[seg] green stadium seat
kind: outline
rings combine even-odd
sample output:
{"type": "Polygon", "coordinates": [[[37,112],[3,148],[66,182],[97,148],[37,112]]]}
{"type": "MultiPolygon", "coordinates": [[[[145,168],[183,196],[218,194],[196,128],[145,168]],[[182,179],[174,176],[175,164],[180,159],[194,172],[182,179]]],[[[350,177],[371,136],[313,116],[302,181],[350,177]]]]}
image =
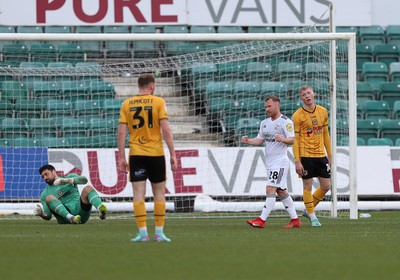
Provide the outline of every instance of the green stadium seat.
{"type": "Polygon", "coordinates": [[[295,111],[302,106],[302,103],[300,101],[292,100],[281,100],[280,112],[284,115],[290,118],[291,118],[295,111]]]}
{"type": "MultiPolygon", "coordinates": [[[[134,54],[133,54],[135,58],[152,58],[159,57],[161,53],[159,45],[159,42],[151,41],[134,41],[133,43],[132,41],[132,46],[134,54]]],[[[131,32],[134,33],[147,33],[152,34],[157,33],[157,31],[156,26],[148,25],[142,26],[138,26],[136,25],[131,27],[131,32]]]]}
{"type": "MultiPolygon", "coordinates": [[[[71,33],[71,28],[68,26],[45,26],[44,29],[44,33],[53,33],[66,34],[71,33]]],[[[61,44],[66,42],[64,41],[51,41],[51,44],[57,48],[61,44]]]]}
{"type": "Polygon", "coordinates": [[[362,103],[368,100],[375,100],[376,98],[374,89],[371,83],[367,82],[358,81],[356,85],[357,91],[357,101],[362,103]]]}
{"type": "MultiPolygon", "coordinates": [[[[14,26],[0,26],[0,33],[15,33],[15,30],[14,26]]],[[[4,44],[10,44],[14,42],[11,41],[0,41],[0,50],[4,44]]]]}
{"type": "Polygon", "coordinates": [[[358,27],[354,26],[337,26],[336,28],[336,32],[339,33],[356,33],[357,36],[358,34],[358,27]]]}
{"type": "Polygon", "coordinates": [[[387,26],[386,27],[386,39],[387,43],[392,44],[400,45],[400,25],[389,25],[387,26]]]}
{"type": "Polygon", "coordinates": [[[28,126],[31,137],[36,138],[34,137],[38,138],[42,136],[52,136],[56,137],[58,134],[58,129],[56,123],[56,119],[54,118],[30,118],[28,122],[28,126]]]}
{"type": "Polygon", "coordinates": [[[289,82],[295,80],[301,80],[303,77],[303,67],[301,64],[294,62],[282,62],[278,64],[277,73],[277,79],[281,81],[289,82]]]}
{"type": "Polygon", "coordinates": [[[42,145],[41,141],[39,139],[31,138],[17,137],[19,138],[14,139],[13,142],[13,146],[16,147],[41,147],[42,145]]]}
{"type": "Polygon", "coordinates": [[[119,118],[120,112],[121,107],[124,100],[118,99],[106,99],[104,100],[103,101],[103,114],[105,118],[111,117],[114,118],[119,118]]]}
{"type": "Polygon", "coordinates": [[[179,42],[176,50],[175,48],[172,52],[173,53],[169,53],[170,49],[166,49],[165,51],[167,56],[174,55],[182,55],[190,53],[194,53],[204,51],[204,47],[205,47],[204,43],[198,42],[179,42]]]}
{"type": "Polygon", "coordinates": [[[361,73],[362,71],[363,64],[366,62],[373,62],[374,60],[373,48],[370,45],[366,44],[357,44],[356,47],[356,68],[358,73],[361,73]]]}
{"type": "Polygon", "coordinates": [[[262,96],[273,95],[280,97],[286,96],[288,89],[287,83],[283,82],[262,82],[261,85],[261,94],[262,96]]]}
{"type": "Polygon", "coordinates": [[[395,143],[396,148],[397,147],[400,147],[400,138],[398,138],[395,143]]]}
{"type": "Polygon", "coordinates": [[[87,137],[88,135],[87,131],[89,127],[89,124],[85,118],[70,118],[66,117],[61,119],[59,125],[61,130],[62,136],[68,139],[76,137],[87,137]]]}
{"type": "Polygon", "coordinates": [[[29,99],[20,99],[15,102],[14,112],[14,116],[18,118],[30,119],[33,118],[39,118],[43,117],[45,108],[44,104],[39,100],[29,99]]]}
{"type": "Polygon", "coordinates": [[[346,62],[339,62],[339,60],[336,64],[336,74],[338,79],[346,79],[348,76],[348,63],[346,62]]]}
{"type": "MultiPolygon", "coordinates": [[[[345,137],[341,137],[337,142],[337,145],[340,146],[348,146],[349,144],[349,137],[347,136],[343,136],[345,137]]],[[[367,145],[365,140],[362,138],[357,137],[357,146],[365,146],[367,145]]]]}
{"type": "Polygon", "coordinates": [[[276,27],[275,28],[275,33],[295,33],[299,31],[303,27],[293,26],[278,26],[276,27]]]}
{"type": "Polygon", "coordinates": [[[378,98],[376,99],[387,101],[389,104],[390,109],[392,109],[395,101],[400,100],[400,82],[384,82],[386,83],[382,83],[379,85],[378,98]]]}
{"type": "Polygon", "coordinates": [[[248,33],[273,33],[273,28],[270,26],[249,26],[248,29],[248,33]]]}
{"type": "Polygon", "coordinates": [[[370,146],[394,146],[394,144],[392,140],[387,138],[370,138],[369,140],[368,138],[367,145],[370,146]]]}
{"type": "Polygon", "coordinates": [[[362,67],[362,76],[364,81],[369,82],[371,83],[373,87],[377,90],[379,86],[380,83],[389,81],[389,75],[388,68],[385,63],[379,62],[365,62],[362,67]]]}
{"type": "Polygon", "coordinates": [[[20,43],[11,43],[7,44],[2,45],[2,61],[7,64],[11,66],[15,66],[18,67],[22,61],[23,62],[29,61],[29,50],[27,46],[27,45],[20,43]]]}
{"type": "Polygon", "coordinates": [[[364,139],[366,143],[367,142],[369,138],[378,138],[379,136],[380,129],[380,125],[378,121],[374,120],[358,119],[357,122],[357,137],[364,139]]]}
{"type": "Polygon", "coordinates": [[[68,62],[74,65],[79,62],[82,62],[86,60],[86,54],[84,50],[80,44],[72,43],[63,43],[58,46],[58,60],[61,62],[68,62]]]}
{"type": "Polygon", "coordinates": [[[75,80],[75,69],[72,63],[66,62],[49,62],[47,66],[48,73],[52,76],[48,77],[48,81],[55,82],[59,84],[59,87],[61,87],[61,83],[65,81],[71,81],[75,80]]]}
{"type": "MultiPolygon", "coordinates": [[[[106,59],[113,59],[130,58],[134,55],[133,54],[130,42],[128,41],[105,41],[105,47],[104,51],[106,59]]],[[[104,26],[104,33],[109,34],[125,34],[130,33],[129,27],[127,26],[104,26]]]]}
{"type": "Polygon", "coordinates": [[[111,99],[115,98],[116,94],[115,89],[113,83],[105,81],[91,81],[89,85],[88,91],[91,100],[98,100],[111,99]]]}
{"type": "Polygon", "coordinates": [[[104,75],[100,64],[96,62],[77,62],[75,66],[75,71],[77,79],[78,80],[83,81],[89,85],[91,81],[96,80],[103,80],[104,75]]]}
{"type": "MultiPolygon", "coordinates": [[[[167,56],[171,56],[175,55],[179,53],[178,50],[180,45],[185,43],[186,42],[169,41],[165,42],[164,41],[163,54],[167,56]]],[[[163,27],[163,33],[181,33],[186,34],[184,33],[189,33],[189,30],[187,25],[167,25],[163,27]]]]}
{"type": "Polygon", "coordinates": [[[400,57],[399,48],[397,45],[393,44],[381,44],[379,45],[375,45],[373,53],[374,53],[374,61],[377,62],[382,62],[386,64],[389,70],[391,63],[400,61],[400,57]]]}
{"type": "Polygon", "coordinates": [[[8,100],[0,100],[0,117],[1,119],[6,118],[10,118],[14,117],[14,104],[8,100]]]}
{"type": "Polygon", "coordinates": [[[217,26],[217,33],[244,33],[244,30],[239,26],[217,26]]]}
{"type": "Polygon", "coordinates": [[[73,117],[74,115],[74,103],[69,100],[65,100],[49,99],[47,102],[45,109],[46,115],[48,118],[67,117],[73,117]]]}
{"type": "Polygon", "coordinates": [[[234,82],[233,89],[233,98],[237,99],[242,98],[255,98],[260,96],[260,87],[259,83],[250,81],[236,81],[238,82],[234,82]]]}
{"type": "Polygon", "coordinates": [[[390,80],[393,82],[400,82],[400,62],[394,62],[390,64],[389,69],[390,80]]]}
{"type": "Polygon", "coordinates": [[[330,70],[329,65],[330,64],[324,63],[307,63],[304,65],[305,75],[306,79],[312,79],[321,77],[321,75],[325,77],[329,77],[330,70]]]}
{"type": "Polygon", "coordinates": [[[59,85],[55,82],[43,81],[39,82],[35,82],[33,83],[32,94],[33,98],[49,98],[54,99],[61,98],[59,85]]]}
{"type": "MultiPolygon", "coordinates": [[[[17,26],[16,29],[17,33],[43,33],[43,28],[40,26],[17,26]]],[[[24,41],[24,44],[29,47],[30,46],[33,44],[43,43],[39,41],[24,41]]]]}
{"type": "Polygon", "coordinates": [[[115,136],[118,129],[119,122],[118,118],[108,117],[110,118],[94,118],[90,119],[89,130],[90,128],[90,135],[93,136],[110,134],[115,136]]]}
{"type": "Polygon", "coordinates": [[[66,82],[62,82],[61,86],[61,90],[62,98],[66,100],[72,101],[83,100],[88,99],[87,88],[88,88],[86,84],[82,81],[68,81],[66,82]]]}
{"type": "Polygon", "coordinates": [[[0,147],[14,147],[13,139],[0,139],[0,147]]]}
{"type": "Polygon", "coordinates": [[[364,115],[366,119],[376,119],[374,120],[381,119],[387,119],[391,117],[391,114],[389,104],[387,101],[379,100],[375,100],[371,101],[366,101],[364,104],[364,115]]]}
{"type": "Polygon", "coordinates": [[[23,137],[27,138],[29,135],[28,127],[27,122],[25,119],[17,118],[4,118],[1,122],[0,133],[1,131],[1,137],[5,139],[14,139],[19,137],[23,137]]]}
{"type": "Polygon", "coordinates": [[[375,45],[380,44],[384,44],[386,41],[385,35],[385,31],[383,27],[378,25],[372,25],[370,26],[361,26],[359,30],[360,43],[367,44],[368,44],[373,48],[375,45]]]}
{"type": "Polygon", "coordinates": [[[79,117],[82,116],[88,115],[92,116],[101,117],[102,113],[102,105],[100,101],[96,100],[82,100],[75,102],[74,106],[75,112],[75,116],[79,117]]]}
{"type": "Polygon", "coordinates": [[[58,56],[56,48],[53,44],[47,43],[44,43],[40,44],[32,44],[30,47],[30,53],[31,61],[34,62],[40,62],[45,64],[46,65],[50,62],[56,62],[58,58],[58,56]]]}
{"type": "Polygon", "coordinates": [[[206,95],[206,99],[217,98],[227,98],[232,97],[233,91],[233,87],[232,82],[219,82],[211,81],[207,83],[206,95]]]}
{"type": "Polygon", "coordinates": [[[392,140],[394,143],[400,136],[400,120],[398,119],[396,120],[392,119],[388,120],[382,120],[380,126],[380,137],[383,138],[388,138],[392,140]]]}
{"type": "Polygon", "coordinates": [[[399,119],[400,117],[400,100],[396,101],[395,100],[393,107],[393,119],[399,119]]]}
{"type": "Polygon", "coordinates": [[[21,99],[27,99],[28,97],[28,90],[26,84],[22,82],[16,81],[4,81],[2,84],[2,99],[14,102],[21,99]]]}
{"type": "Polygon", "coordinates": [[[218,66],[218,68],[220,80],[224,80],[229,79],[227,80],[236,79],[241,79],[244,77],[246,69],[246,64],[249,62],[243,61],[237,61],[233,62],[227,62],[216,65],[218,66]]]}
{"type": "Polygon", "coordinates": [[[271,64],[270,64],[266,62],[248,62],[246,66],[246,69],[245,76],[248,81],[257,82],[262,82],[272,80],[273,76],[273,70],[271,64]]]}
{"type": "Polygon", "coordinates": [[[256,118],[242,118],[238,120],[237,128],[236,137],[238,144],[238,146],[242,147],[244,146],[248,146],[248,145],[241,143],[241,137],[246,135],[250,138],[252,138],[256,137],[260,128],[260,126],[261,120],[256,118]]]}
{"type": "Polygon", "coordinates": [[[29,92],[30,91],[31,91],[33,87],[34,82],[40,82],[44,79],[42,74],[46,68],[45,69],[45,65],[41,62],[21,62],[20,67],[19,65],[20,71],[19,76],[21,81],[25,84],[29,92]]]}
{"type": "Polygon", "coordinates": [[[42,137],[41,139],[40,137],[41,145],[41,146],[51,148],[69,148],[71,147],[71,143],[70,145],[69,140],[63,137],[42,137]]]}
{"type": "Polygon", "coordinates": [[[214,26],[200,26],[194,25],[190,27],[190,33],[204,33],[209,34],[216,33],[216,30],[214,26]]]}
{"type": "MultiPolygon", "coordinates": [[[[103,45],[101,41],[79,41],[79,45],[81,46],[85,53],[88,59],[98,59],[103,57],[103,45]]],[[[99,26],[88,25],[86,26],[78,26],[75,28],[75,32],[81,34],[101,34],[102,32],[101,27],[99,26]]]]}

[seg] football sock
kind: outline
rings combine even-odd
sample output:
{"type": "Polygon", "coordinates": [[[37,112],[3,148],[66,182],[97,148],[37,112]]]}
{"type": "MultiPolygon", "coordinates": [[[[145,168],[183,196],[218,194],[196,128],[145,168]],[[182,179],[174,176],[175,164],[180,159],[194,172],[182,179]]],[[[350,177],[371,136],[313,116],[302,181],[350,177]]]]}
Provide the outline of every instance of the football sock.
{"type": "Polygon", "coordinates": [[[166,205],[165,201],[155,201],[154,204],[154,212],[155,222],[156,232],[163,232],[163,228],[165,223],[166,205]]]}
{"type": "Polygon", "coordinates": [[[314,213],[314,209],[313,198],[310,190],[303,189],[303,201],[304,203],[308,214],[314,213]]]}
{"type": "Polygon", "coordinates": [[[67,217],[67,215],[71,215],[70,214],[63,204],[57,199],[52,199],[48,204],[49,208],[58,215],[65,218],[69,221],[70,221],[70,218],[67,217]]]}
{"type": "Polygon", "coordinates": [[[324,190],[320,187],[318,187],[315,191],[313,195],[313,203],[314,207],[317,206],[320,201],[322,201],[327,191],[324,190]]]}
{"type": "Polygon", "coordinates": [[[285,196],[281,197],[281,200],[285,208],[289,215],[290,215],[291,219],[295,219],[298,218],[294,205],[294,203],[292,197],[291,197],[288,192],[285,196]]]}
{"type": "Polygon", "coordinates": [[[97,210],[98,208],[102,203],[102,201],[95,190],[93,190],[88,193],[88,199],[91,205],[93,205],[97,210]]]}
{"type": "Polygon", "coordinates": [[[137,226],[139,229],[140,230],[141,228],[145,228],[147,227],[146,216],[146,209],[144,200],[140,200],[142,201],[135,201],[133,202],[134,214],[137,226]]]}
{"type": "Polygon", "coordinates": [[[267,195],[265,204],[262,210],[262,212],[260,216],[261,219],[265,221],[268,217],[271,212],[272,211],[275,204],[276,198],[275,194],[273,195],[267,195]]]}

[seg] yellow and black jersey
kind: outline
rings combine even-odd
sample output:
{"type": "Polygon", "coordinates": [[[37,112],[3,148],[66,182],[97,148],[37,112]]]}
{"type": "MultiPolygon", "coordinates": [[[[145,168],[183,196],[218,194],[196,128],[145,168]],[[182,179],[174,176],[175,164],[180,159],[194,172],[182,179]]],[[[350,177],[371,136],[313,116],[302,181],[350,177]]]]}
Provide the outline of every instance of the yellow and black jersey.
{"type": "Polygon", "coordinates": [[[164,119],[168,119],[168,116],[164,99],[160,97],[152,95],[138,95],[126,100],[125,100],[121,107],[119,123],[128,124],[130,135],[130,155],[153,156],[160,156],[164,155],[164,151],[162,141],[162,137],[160,124],[160,120],[164,119]]]}
{"type": "Polygon", "coordinates": [[[325,149],[329,157],[331,154],[331,147],[328,127],[329,123],[329,119],[327,109],[317,104],[311,112],[301,107],[292,116],[295,132],[295,142],[293,146],[293,151],[296,162],[302,157],[306,157],[317,158],[326,156],[325,149]]]}

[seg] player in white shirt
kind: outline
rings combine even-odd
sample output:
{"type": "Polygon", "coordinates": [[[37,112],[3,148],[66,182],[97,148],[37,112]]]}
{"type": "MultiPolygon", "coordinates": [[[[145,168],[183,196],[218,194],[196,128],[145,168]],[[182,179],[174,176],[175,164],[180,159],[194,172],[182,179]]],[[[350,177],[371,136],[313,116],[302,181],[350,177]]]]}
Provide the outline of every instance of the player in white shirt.
{"type": "Polygon", "coordinates": [[[289,194],[286,186],[289,169],[289,159],[287,155],[287,146],[293,144],[295,138],[293,126],[293,122],[287,117],[281,114],[280,109],[280,100],[277,96],[271,95],[266,98],[264,103],[266,112],[269,117],[261,122],[259,131],[257,137],[250,139],[246,136],[242,136],[241,143],[252,145],[260,145],[265,143],[265,161],[268,178],[266,189],[266,201],[260,216],[253,220],[248,220],[247,223],[254,227],[264,228],[266,220],[273,209],[276,201],[276,195],[279,196],[291,218],[291,222],[283,228],[297,228],[301,227],[301,222],[297,215],[292,198],[289,194]]]}

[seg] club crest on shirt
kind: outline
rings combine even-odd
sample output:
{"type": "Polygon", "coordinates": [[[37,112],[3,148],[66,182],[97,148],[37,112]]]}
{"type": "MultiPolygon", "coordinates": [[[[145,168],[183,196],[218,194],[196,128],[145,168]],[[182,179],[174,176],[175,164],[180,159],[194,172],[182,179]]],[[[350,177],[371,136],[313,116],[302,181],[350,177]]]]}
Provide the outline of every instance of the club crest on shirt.
{"type": "Polygon", "coordinates": [[[62,196],[63,194],[62,190],[59,190],[58,193],[59,196],[62,196]]]}
{"type": "Polygon", "coordinates": [[[290,123],[286,125],[286,128],[288,132],[292,132],[293,130],[293,125],[290,123]]]}
{"type": "Polygon", "coordinates": [[[318,124],[318,120],[317,119],[313,119],[312,122],[313,125],[317,125],[318,124]]]}

